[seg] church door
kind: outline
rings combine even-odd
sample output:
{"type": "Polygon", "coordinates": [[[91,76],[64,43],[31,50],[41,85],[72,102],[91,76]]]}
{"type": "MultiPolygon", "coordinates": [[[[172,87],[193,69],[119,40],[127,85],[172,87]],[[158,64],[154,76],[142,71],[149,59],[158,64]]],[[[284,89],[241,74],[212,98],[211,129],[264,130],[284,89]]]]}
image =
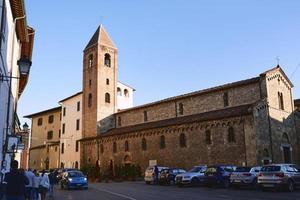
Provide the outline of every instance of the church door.
{"type": "Polygon", "coordinates": [[[286,163],[291,163],[291,154],[290,147],[283,147],[283,151],[284,161],[286,163]]]}

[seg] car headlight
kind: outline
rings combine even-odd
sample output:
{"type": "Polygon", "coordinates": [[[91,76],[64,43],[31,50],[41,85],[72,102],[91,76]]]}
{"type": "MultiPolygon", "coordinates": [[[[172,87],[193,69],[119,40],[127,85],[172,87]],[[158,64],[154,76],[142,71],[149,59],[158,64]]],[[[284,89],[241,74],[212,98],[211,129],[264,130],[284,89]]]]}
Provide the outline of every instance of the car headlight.
{"type": "Polygon", "coordinates": [[[72,178],[68,178],[69,181],[71,182],[73,179],[72,178]]]}
{"type": "Polygon", "coordinates": [[[87,178],[85,176],[84,181],[87,181],[87,178]]]}

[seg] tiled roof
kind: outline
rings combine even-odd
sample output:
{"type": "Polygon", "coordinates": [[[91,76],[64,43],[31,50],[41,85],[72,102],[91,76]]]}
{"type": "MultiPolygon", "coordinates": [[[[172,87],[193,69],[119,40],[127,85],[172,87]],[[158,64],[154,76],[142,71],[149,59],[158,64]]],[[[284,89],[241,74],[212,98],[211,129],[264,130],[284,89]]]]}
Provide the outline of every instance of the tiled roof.
{"type": "Polygon", "coordinates": [[[186,116],[168,119],[157,121],[122,127],[113,129],[104,134],[94,137],[84,138],[79,141],[82,141],[93,140],[93,139],[105,137],[115,135],[128,133],[138,131],[150,129],[159,128],[170,126],[196,122],[215,120],[231,117],[233,117],[251,114],[251,110],[252,104],[245,104],[247,105],[243,105],[235,107],[231,107],[219,110],[211,111],[203,113],[186,116]]]}
{"type": "Polygon", "coordinates": [[[46,110],[35,113],[28,115],[24,116],[24,118],[31,118],[35,116],[41,115],[46,113],[56,111],[60,111],[61,110],[61,106],[60,106],[46,110]]]}
{"type": "Polygon", "coordinates": [[[59,101],[59,103],[63,102],[72,98],[83,93],[81,90],[80,92],[79,92],[75,94],[65,98],[59,101]]]}

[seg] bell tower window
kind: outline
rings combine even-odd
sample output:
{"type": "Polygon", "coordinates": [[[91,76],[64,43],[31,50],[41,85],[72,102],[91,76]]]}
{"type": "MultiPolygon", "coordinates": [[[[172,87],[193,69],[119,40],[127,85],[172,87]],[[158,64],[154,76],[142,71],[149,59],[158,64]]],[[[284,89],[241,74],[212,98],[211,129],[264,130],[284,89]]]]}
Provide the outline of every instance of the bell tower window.
{"type": "Polygon", "coordinates": [[[110,54],[106,53],[104,57],[104,62],[105,66],[110,67],[111,67],[111,58],[110,54]]]}
{"type": "Polygon", "coordinates": [[[110,103],[110,95],[111,94],[107,93],[105,95],[105,101],[106,103],[110,103]]]}
{"type": "Polygon", "coordinates": [[[93,67],[93,54],[90,54],[88,58],[88,67],[91,68],[93,67]]]}

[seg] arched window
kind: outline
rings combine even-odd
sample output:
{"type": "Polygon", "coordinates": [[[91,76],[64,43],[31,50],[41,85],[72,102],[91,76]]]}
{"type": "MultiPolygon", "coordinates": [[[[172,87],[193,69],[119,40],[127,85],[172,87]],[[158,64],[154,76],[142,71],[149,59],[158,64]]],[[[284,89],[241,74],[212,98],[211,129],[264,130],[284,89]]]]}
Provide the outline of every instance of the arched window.
{"type": "Polygon", "coordinates": [[[282,143],[289,144],[290,144],[289,138],[287,134],[287,133],[284,132],[282,136],[282,143]]]}
{"type": "Polygon", "coordinates": [[[228,93],[229,92],[225,92],[223,95],[224,107],[225,107],[229,106],[228,93]]]}
{"type": "Polygon", "coordinates": [[[120,88],[118,86],[117,90],[117,94],[118,96],[122,96],[122,92],[120,88]]]}
{"type": "Polygon", "coordinates": [[[179,137],[179,141],[180,147],[183,147],[181,148],[186,147],[186,137],[184,133],[181,133],[179,137]]]}
{"type": "Polygon", "coordinates": [[[145,151],[147,150],[147,143],[145,138],[143,138],[142,141],[142,150],[145,151]]]}
{"type": "Polygon", "coordinates": [[[106,81],[106,85],[109,85],[109,79],[107,77],[106,81]]]}
{"type": "Polygon", "coordinates": [[[111,67],[111,58],[110,54],[106,53],[104,57],[104,62],[105,66],[110,67],[111,67]]]}
{"type": "Polygon", "coordinates": [[[113,144],[113,153],[116,153],[117,151],[117,145],[115,141],[113,144]]]}
{"type": "Polygon", "coordinates": [[[206,144],[208,145],[212,144],[211,135],[211,131],[210,130],[206,130],[205,132],[206,144]]]}
{"type": "Polygon", "coordinates": [[[88,58],[88,67],[91,68],[93,67],[93,54],[90,54],[88,58]]]}
{"type": "Polygon", "coordinates": [[[235,137],[235,133],[233,127],[229,127],[228,130],[228,142],[231,143],[235,143],[236,142],[235,137]]]}
{"type": "Polygon", "coordinates": [[[125,97],[129,97],[129,93],[127,89],[124,89],[124,95],[125,97]]]}
{"type": "Polygon", "coordinates": [[[179,108],[179,115],[183,115],[184,110],[183,109],[183,103],[180,103],[178,104],[179,108]]]}
{"type": "Polygon", "coordinates": [[[166,146],[165,141],[165,137],[163,134],[160,138],[160,149],[164,149],[166,146]]]}
{"type": "Polygon", "coordinates": [[[88,107],[91,107],[92,105],[92,95],[93,94],[89,93],[88,98],[88,107]]]}
{"type": "Polygon", "coordinates": [[[126,152],[129,151],[129,144],[127,140],[126,139],[125,143],[124,147],[125,145],[125,150],[126,152]]]}
{"type": "Polygon", "coordinates": [[[105,95],[105,101],[106,103],[110,103],[110,95],[111,94],[107,93],[105,95]]]}

